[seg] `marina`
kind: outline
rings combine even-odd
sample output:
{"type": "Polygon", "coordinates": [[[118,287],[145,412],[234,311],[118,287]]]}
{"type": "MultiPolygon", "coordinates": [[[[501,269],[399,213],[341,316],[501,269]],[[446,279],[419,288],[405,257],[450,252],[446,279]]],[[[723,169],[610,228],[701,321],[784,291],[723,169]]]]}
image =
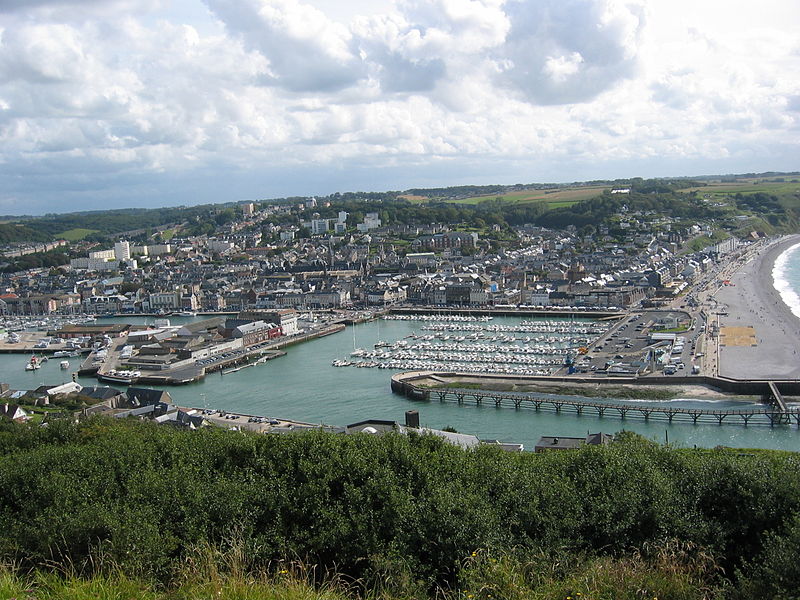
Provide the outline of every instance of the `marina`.
{"type": "Polygon", "coordinates": [[[405,370],[445,370],[469,373],[488,373],[518,375],[550,375],[570,361],[578,354],[585,353],[587,347],[610,328],[612,323],[571,319],[542,319],[490,324],[492,316],[440,315],[404,315],[384,315],[383,320],[399,320],[421,323],[420,332],[409,333],[404,339],[389,342],[379,339],[370,350],[356,347],[347,358],[332,360],[332,366],[405,370]]]}
{"type": "MultiPolygon", "coordinates": [[[[573,410],[551,411],[496,407],[494,402],[460,404],[456,401],[416,400],[391,393],[390,376],[406,369],[338,368],[332,365],[333,360],[352,360],[350,353],[359,348],[375,351],[375,345],[418,342],[449,343],[437,338],[426,340],[418,338],[441,332],[421,329],[434,321],[391,319],[380,319],[347,327],[346,331],[285,347],[280,355],[262,364],[226,374],[222,370],[209,375],[202,381],[178,387],[166,387],[176,404],[183,406],[206,406],[232,413],[252,415],[273,415],[302,422],[344,425],[368,418],[401,420],[406,410],[419,410],[422,424],[435,428],[451,427],[461,432],[477,434],[480,438],[524,443],[531,449],[542,435],[573,436],[599,430],[612,433],[625,429],[662,442],[667,434],[671,444],[687,447],[713,447],[719,445],[746,448],[767,448],[800,450],[800,432],[796,426],[769,427],[745,425],[725,417],[721,426],[716,422],[633,418],[619,419],[607,413],[600,417],[592,410],[583,410],[579,416],[573,410]]],[[[24,371],[30,355],[0,354],[0,368],[5,382],[18,389],[30,389],[39,385],[64,383],[71,380],[71,372],[59,369],[57,360],[50,361],[35,371],[24,371]]],[[[765,410],[760,398],[710,398],[699,388],[688,388],[672,400],[660,401],[658,405],[683,409],[716,410],[765,410]]],[[[492,320],[481,323],[465,321],[464,325],[519,327],[521,318],[495,316],[492,320]]],[[[127,317],[114,319],[98,319],[98,322],[143,324],[154,320],[149,317],[127,317]]],[[[525,342],[478,341],[465,339],[461,344],[490,344],[497,349],[521,345],[525,342]]],[[[78,382],[89,387],[99,384],[94,377],[78,376],[78,382]]],[[[625,399],[624,404],[654,406],[652,400],[625,399]]],[[[525,319],[528,327],[546,327],[546,320],[525,319]]],[[[566,401],[594,401],[591,397],[562,395],[566,401]]],[[[202,317],[173,318],[176,323],[190,322],[202,317]]],[[[514,333],[514,337],[535,337],[535,332],[514,333]]],[[[511,335],[510,331],[496,331],[490,335],[511,335]]],[[[601,321],[590,325],[605,327],[609,324],[601,321]]],[[[788,397],[788,408],[798,406],[788,397]]],[[[620,401],[612,397],[604,400],[613,403],[620,401]]],[[[136,385],[161,386],[140,382],[136,385]]],[[[465,337],[476,332],[462,332],[465,337]]]]}

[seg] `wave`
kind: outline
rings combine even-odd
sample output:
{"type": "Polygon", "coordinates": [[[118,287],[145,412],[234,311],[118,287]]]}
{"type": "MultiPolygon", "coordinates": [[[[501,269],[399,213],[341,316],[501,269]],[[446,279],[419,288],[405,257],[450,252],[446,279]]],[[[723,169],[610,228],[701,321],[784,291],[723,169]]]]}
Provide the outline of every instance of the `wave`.
{"type": "Polygon", "coordinates": [[[669,401],[671,403],[679,403],[679,402],[695,404],[717,404],[723,409],[748,408],[754,406],[760,406],[765,407],[766,405],[759,402],[755,402],[751,400],[738,400],[731,398],[719,398],[715,399],[703,398],[675,398],[669,401]]]}
{"type": "Polygon", "coordinates": [[[788,278],[790,261],[794,254],[800,247],[800,242],[790,247],[779,255],[774,264],[772,272],[773,286],[779,294],[782,300],[795,316],[800,317],[800,295],[796,292],[788,278]]]}

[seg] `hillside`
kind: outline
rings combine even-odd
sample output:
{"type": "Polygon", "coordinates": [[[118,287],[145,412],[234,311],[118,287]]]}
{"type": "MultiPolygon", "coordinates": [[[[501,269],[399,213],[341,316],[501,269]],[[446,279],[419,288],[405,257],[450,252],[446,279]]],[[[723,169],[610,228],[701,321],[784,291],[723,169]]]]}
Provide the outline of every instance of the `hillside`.
{"type": "Polygon", "coordinates": [[[568,452],[508,454],[489,447],[467,452],[428,437],[308,434],[259,436],[215,430],[184,432],[148,424],[97,419],[77,425],[56,422],[46,429],[4,424],[0,432],[0,561],[19,567],[6,578],[23,577],[26,568],[67,565],[86,576],[99,576],[112,564],[115,572],[170,586],[200,551],[223,558],[236,550],[238,576],[277,573],[274,566],[292,562],[313,569],[315,584],[334,572],[368,590],[386,586],[409,596],[441,590],[485,590],[475,597],[531,597],[536,589],[565,590],[589,574],[630,572],[627,580],[664,588],[683,585],[683,596],[648,591],[659,597],[706,598],[724,590],[744,599],[795,591],[800,533],[800,457],[794,453],[678,450],[662,447],[627,433],[611,446],[568,452]]]}

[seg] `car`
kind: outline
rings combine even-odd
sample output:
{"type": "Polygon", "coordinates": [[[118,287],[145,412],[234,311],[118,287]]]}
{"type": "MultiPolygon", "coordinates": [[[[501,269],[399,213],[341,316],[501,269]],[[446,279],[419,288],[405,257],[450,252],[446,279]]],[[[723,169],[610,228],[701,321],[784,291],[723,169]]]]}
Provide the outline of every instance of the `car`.
{"type": "Polygon", "coordinates": [[[623,355],[619,354],[618,354],[613,357],[616,359],[623,359],[624,357],[623,355]]]}

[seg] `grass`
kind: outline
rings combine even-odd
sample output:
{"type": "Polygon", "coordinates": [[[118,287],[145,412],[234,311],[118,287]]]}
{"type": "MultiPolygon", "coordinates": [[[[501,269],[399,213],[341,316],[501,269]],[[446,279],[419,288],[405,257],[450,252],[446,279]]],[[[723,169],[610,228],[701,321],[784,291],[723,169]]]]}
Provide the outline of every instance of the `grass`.
{"type": "Polygon", "coordinates": [[[10,566],[0,566],[0,598],[22,600],[394,600],[435,598],[439,600],[581,600],[600,599],[631,600],[656,599],[693,600],[722,598],[724,590],[718,582],[719,570],[712,556],[691,545],[666,541],[656,546],[618,557],[569,554],[553,556],[542,553],[526,553],[513,550],[478,550],[462,561],[454,587],[450,589],[427,589],[424,582],[416,581],[406,565],[389,565],[379,580],[367,585],[363,582],[346,582],[334,575],[315,580],[314,570],[300,565],[278,565],[266,570],[248,569],[236,558],[233,562],[218,553],[196,562],[188,561],[185,568],[172,582],[160,583],[131,576],[113,567],[97,573],[84,575],[57,569],[23,573],[10,566]]]}
{"type": "Polygon", "coordinates": [[[499,194],[459,199],[450,202],[460,204],[477,204],[484,201],[494,200],[499,197],[505,202],[513,204],[521,204],[537,202],[545,202],[552,208],[563,206],[569,206],[576,203],[599,195],[610,186],[589,186],[585,187],[568,187],[555,189],[539,190],[534,189],[515,191],[504,194],[499,194]]]}
{"type": "Polygon", "coordinates": [[[414,204],[418,204],[426,202],[430,200],[430,198],[426,196],[415,195],[409,194],[399,195],[398,198],[404,199],[414,204]]]}
{"type": "Polygon", "coordinates": [[[693,191],[697,191],[701,193],[716,196],[726,196],[732,193],[751,193],[764,192],[779,195],[800,193],[800,177],[786,176],[786,181],[780,182],[767,179],[742,179],[735,182],[719,182],[711,183],[707,186],[695,187],[691,187],[679,190],[683,192],[693,191]],[[798,179],[793,183],[792,179],[798,179]]]}
{"type": "Polygon", "coordinates": [[[455,382],[420,386],[430,390],[445,389],[457,389],[510,392],[557,394],[586,398],[614,398],[634,400],[672,400],[681,394],[680,390],[659,386],[637,385],[622,386],[597,382],[592,384],[585,384],[566,382],[539,382],[532,384],[518,384],[490,381],[484,383],[455,382]]]}
{"type": "Polygon", "coordinates": [[[71,242],[78,241],[82,240],[89,235],[98,232],[99,230],[88,229],[84,228],[75,228],[60,233],[55,236],[58,239],[64,239],[71,242]]]}

